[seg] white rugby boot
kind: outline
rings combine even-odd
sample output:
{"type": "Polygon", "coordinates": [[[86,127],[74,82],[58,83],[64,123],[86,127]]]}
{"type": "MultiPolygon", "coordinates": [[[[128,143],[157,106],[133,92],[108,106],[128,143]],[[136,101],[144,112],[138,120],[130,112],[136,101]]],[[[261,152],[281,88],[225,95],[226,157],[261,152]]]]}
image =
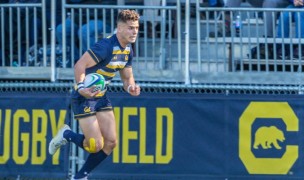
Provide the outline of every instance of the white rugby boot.
{"type": "Polygon", "coordinates": [[[64,124],[58,131],[54,138],[50,141],[49,146],[49,154],[54,155],[56,152],[61,146],[66,144],[67,142],[67,141],[63,136],[63,132],[64,134],[65,130],[70,130],[70,127],[68,125],[64,124]]]}

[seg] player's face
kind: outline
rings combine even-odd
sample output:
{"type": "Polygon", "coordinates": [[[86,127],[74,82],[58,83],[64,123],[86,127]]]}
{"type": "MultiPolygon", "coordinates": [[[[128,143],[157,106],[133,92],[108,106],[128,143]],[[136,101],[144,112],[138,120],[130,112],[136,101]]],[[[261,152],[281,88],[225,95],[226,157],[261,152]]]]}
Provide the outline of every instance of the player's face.
{"type": "Polygon", "coordinates": [[[139,26],[139,22],[137,21],[127,21],[127,23],[122,23],[120,27],[121,29],[120,34],[121,32],[122,37],[124,40],[126,44],[133,43],[135,42],[138,34],[139,26]]]}

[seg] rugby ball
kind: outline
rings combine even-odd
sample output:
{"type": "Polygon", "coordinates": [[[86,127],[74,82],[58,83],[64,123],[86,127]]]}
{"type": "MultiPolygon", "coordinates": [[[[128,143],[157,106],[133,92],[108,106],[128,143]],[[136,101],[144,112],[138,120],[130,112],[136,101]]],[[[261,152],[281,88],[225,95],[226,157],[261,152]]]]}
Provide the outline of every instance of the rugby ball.
{"type": "Polygon", "coordinates": [[[89,88],[93,86],[97,86],[96,87],[93,91],[94,92],[98,90],[104,90],[105,88],[106,83],[104,77],[101,75],[97,73],[90,73],[85,76],[84,82],[84,86],[87,88],[89,88]]]}

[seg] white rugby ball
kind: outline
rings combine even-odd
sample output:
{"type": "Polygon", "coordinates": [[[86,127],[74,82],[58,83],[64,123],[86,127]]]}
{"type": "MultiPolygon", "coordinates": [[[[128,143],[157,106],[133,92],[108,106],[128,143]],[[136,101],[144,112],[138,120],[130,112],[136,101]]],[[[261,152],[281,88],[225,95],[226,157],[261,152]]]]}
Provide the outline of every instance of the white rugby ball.
{"type": "Polygon", "coordinates": [[[101,75],[97,73],[90,73],[85,76],[84,85],[87,88],[94,86],[96,86],[96,88],[92,91],[94,92],[98,90],[104,90],[106,85],[105,78],[101,75]]]}

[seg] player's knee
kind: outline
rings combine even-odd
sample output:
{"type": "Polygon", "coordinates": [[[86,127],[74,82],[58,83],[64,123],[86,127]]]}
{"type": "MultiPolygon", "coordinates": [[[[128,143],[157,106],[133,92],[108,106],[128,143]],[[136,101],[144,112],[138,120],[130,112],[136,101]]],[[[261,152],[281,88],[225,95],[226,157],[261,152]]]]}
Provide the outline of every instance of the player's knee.
{"type": "Polygon", "coordinates": [[[101,139],[96,140],[95,138],[90,138],[86,144],[84,145],[84,149],[90,153],[94,153],[98,152],[102,149],[104,144],[103,145],[103,140],[101,139]]]}
{"type": "Polygon", "coordinates": [[[117,144],[117,140],[115,139],[111,139],[113,140],[106,140],[105,142],[105,146],[109,149],[114,149],[115,148],[117,144]]]}

